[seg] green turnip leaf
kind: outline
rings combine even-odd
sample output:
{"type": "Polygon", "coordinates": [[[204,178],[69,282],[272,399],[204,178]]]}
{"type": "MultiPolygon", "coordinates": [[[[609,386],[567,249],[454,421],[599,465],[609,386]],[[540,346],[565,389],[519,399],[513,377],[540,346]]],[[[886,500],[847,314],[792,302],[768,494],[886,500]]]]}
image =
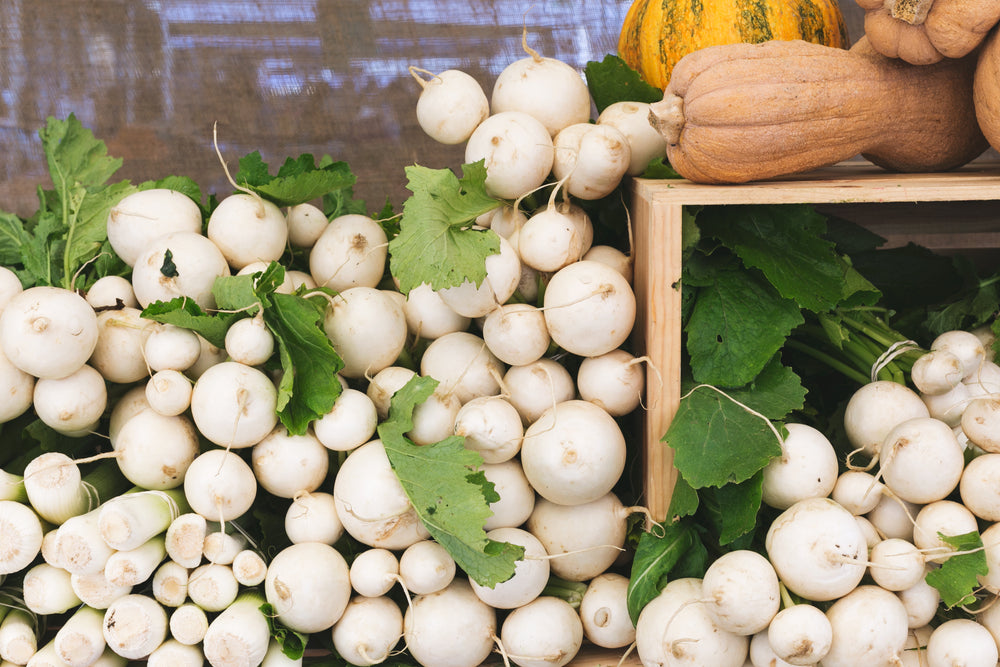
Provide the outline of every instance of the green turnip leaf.
{"type": "Polygon", "coordinates": [[[667,524],[657,524],[641,535],[633,560],[626,597],[627,607],[631,620],[635,623],[642,608],[651,600],[657,596],[666,584],[670,573],[685,555],[691,552],[698,541],[695,530],[683,521],[667,524]]]}
{"type": "Polygon", "coordinates": [[[433,392],[438,382],[429,376],[416,376],[395,393],[391,401],[388,419],[378,425],[378,432],[391,465],[412,505],[433,538],[445,548],[463,571],[479,584],[491,587],[512,577],[517,561],[523,558],[524,547],[488,539],[483,528],[484,521],[492,514],[488,504],[499,499],[492,483],[488,481],[482,471],[482,458],[479,453],[465,448],[462,436],[452,436],[434,444],[417,446],[404,435],[413,428],[413,410],[433,392]]]}
{"type": "Polygon", "coordinates": [[[467,280],[479,286],[486,276],[485,258],[500,251],[499,237],[491,230],[471,228],[477,217],[500,206],[501,202],[488,195],[485,188],[486,171],[483,161],[463,165],[463,175],[460,180],[450,169],[430,169],[418,166],[407,167],[408,187],[413,193],[404,204],[399,234],[389,244],[391,274],[399,281],[399,290],[404,294],[426,282],[435,289],[457,286],[467,280]]]}
{"type": "Polygon", "coordinates": [[[980,586],[978,577],[988,574],[987,560],[980,534],[976,531],[960,535],[950,536],[939,533],[939,538],[962,553],[948,558],[936,569],[930,571],[926,576],[926,582],[938,590],[943,603],[949,608],[970,603],[974,598],[974,593],[980,586]]]}

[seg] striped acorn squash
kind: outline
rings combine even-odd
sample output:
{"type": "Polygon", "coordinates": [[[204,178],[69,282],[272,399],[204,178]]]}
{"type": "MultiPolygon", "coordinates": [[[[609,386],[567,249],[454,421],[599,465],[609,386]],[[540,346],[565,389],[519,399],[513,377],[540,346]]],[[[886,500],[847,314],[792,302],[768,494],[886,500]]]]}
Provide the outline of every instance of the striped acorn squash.
{"type": "Polygon", "coordinates": [[[839,48],[847,48],[850,44],[843,18],[836,0],[634,0],[625,17],[618,44],[618,55],[649,83],[661,89],[666,87],[675,63],[686,54],[708,46],[737,43],[757,43],[773,40],[801,40],[839,48]]]}

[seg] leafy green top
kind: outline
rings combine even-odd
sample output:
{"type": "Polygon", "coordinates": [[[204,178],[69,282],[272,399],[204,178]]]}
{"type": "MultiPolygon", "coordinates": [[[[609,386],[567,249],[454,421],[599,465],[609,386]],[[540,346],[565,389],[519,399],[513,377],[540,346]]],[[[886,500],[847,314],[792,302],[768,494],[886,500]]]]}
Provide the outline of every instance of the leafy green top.
{"type": "Polygon", "coordinates": [[[430,169],[418,166],[407,167],[408,187],[413,193],[404,204],[399,234],[389,242],[390,272],[399,282],[399,289],[404,294],[426,282],[435,290],[459,285],[467,280],[480,286],[486,274],[485,258],[499,252],[499,237],[490,230],[472,228],[477,217],[500,206],[501,202],[488,195],[485,188],[486,171],[483,160],[464,166],[461,180],[449,169],[430,169]]]}
{"type": "Polygon", "coordinates": [[[487,480],[481,469],[482,459],[479,453],[465,448],[462,436],[452,436],[434,444],[417,446],[404,435],[413,428],[413,410],[432,394],[438,383],[433,378],[417,375],[393,395],[388,418],[378,426],[378,433],[392,467],[411,503],[433,538],[447,550],[461,569],[471,578],[482,585],[491,587],[512,577],[517,561],[523,558],[524,547],[488,539],[483,528],[484,522],[492,514],[488,504],[499,500],[492,483],[487,480]]]}

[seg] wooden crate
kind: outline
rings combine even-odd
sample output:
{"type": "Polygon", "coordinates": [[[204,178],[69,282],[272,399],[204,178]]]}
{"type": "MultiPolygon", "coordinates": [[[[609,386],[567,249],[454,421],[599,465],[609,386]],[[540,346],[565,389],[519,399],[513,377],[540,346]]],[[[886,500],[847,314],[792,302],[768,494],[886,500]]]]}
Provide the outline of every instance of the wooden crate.
{"type": "Polygon", "coordinates": [[[635,342],[639,352],[647,355],[659,373],[648,373],[646,405],[647,411],[643,424],[645,504],[657,521],[665,519],[676,477],[670,449],[660,442],[680,401],[681,350],[680,291],[682,210],[690,205],[765,204],[812,203],[821,212],[858,222],[887,239],[890,245],[903,245],[909,240],[941,252],[958,252],[980,258],[983,263],[994,260],[1000,247],[1000,162],[975,162],[959,170],[943,174],[890,174],[866,162],[847,162],[800,176],[740,185],[702,185],[683,180],[634,180],[631,187],[636,295],[639,306],[635,342]]]}

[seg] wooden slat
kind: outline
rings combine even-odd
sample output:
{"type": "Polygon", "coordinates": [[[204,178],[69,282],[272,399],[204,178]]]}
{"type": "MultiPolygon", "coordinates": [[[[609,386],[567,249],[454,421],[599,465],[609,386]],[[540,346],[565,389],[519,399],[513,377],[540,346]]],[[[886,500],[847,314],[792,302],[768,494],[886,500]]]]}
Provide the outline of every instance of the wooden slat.
{"type": "Polygon", "coordinates": [[[704,185],[682,180],[634,179],[631,185],[634,239],[635,287],[639,308],[634,339],[636,347],[650,358],[651,371],[647,377],[647,399],[643,433],[646,504],[657,521],[665,519],[676,478],[670,449],[660,441],[677,409],[680,398],[681,325],[680,321],[681,223],[685,205],[772,204],[815,204],[820,211],[854,220],[890,240],[888,245],[901,245],[911,240],[934,250],[963,252],[972,256],[985,250],[1000,250],[1000,161],[973,162],[961,169],[943,174],[892,174],[863,161],[843,163],[796,177],[733,185],[704,185]]]}

